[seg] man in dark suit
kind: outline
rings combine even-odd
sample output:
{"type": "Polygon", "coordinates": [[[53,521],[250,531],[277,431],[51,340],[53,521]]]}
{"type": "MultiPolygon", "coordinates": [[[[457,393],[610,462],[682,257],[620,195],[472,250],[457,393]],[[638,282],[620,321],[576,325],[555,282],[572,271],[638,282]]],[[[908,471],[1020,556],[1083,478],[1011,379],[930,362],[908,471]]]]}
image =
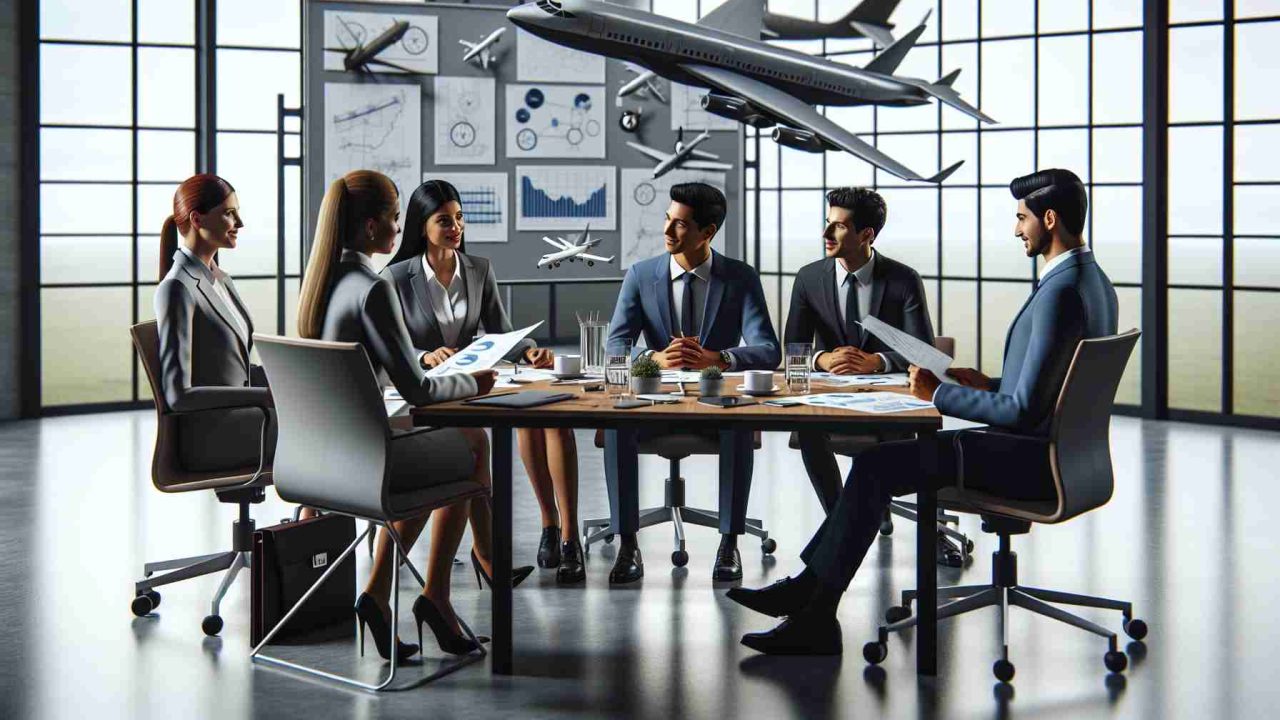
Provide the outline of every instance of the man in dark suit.
{"type": "MultiPolygon", "coordinates": [[[[701,182],[673,185],[664,228],[666,253],[635,264],[627,271],[610,325],[608,345],[613,351],[643,334],[648,348],[633,350],[634,357],[649,356],[664,369],[700,370],[709,366],[727,370],[775,369],[780,361],[779,345],[758,275],[749,265],[711,250],[710,243],[726,217],[726,200],[719,190],[701,182]]],[[[611,524],[622,538],[610,583],[632,582],[643,576],[643,563],[635,537],[639,527],[638,478],[638,440],[670,435],[673,428],[650,431],[606,430],[606,468],[611,510],[611,524]]],[[[752,471],[752,439],[750,431],[733,430],[712,434],[720,443],[720,528],[722,539],[713,570],[714,580],[741,579],[741,562],[735,541],[744,531],[752,471]]]]}
{"type": "Polygon", "coordinates": [[[840,626],[835,616],[838,604],[876,535],[881,517],[894,493],[926,483],[954,484],[957,473],[956,442],[963,443],[965,467],[1008,469],[1008,474],[997,471],[966,473],[966,486],[1017,499],[1052,499],[1054,495],[1046,441],[1054,406],[1079,340],[1115,334],[1118,320],[1117,294],[1082,238],[1088,196],[1078,177],[1068,170],[1050,169],[1016,179],[1009,186],[1018,203],[1015,228],[1028,257],[1043,256],[1045,262],[1038,285],[1015,318],[1007,336],[1002,378],[989,378],[974,369],[949,370],[952,383],[945,384],[926,370],[910,367],[912,395],[933,402],[943,414],[995,426],[1017,436],[956,432],[939,433],[937,477],[927,479],[920,471],[916,441],[884,443],[858,456],[835,508],[801,554],[805,571],[760,590],[736,589],[729,592],[730,599],[765,614],[788,618],[770,632],[745,634],[742,643],[769,654],[839,654],[842,650],[840,626]]]}

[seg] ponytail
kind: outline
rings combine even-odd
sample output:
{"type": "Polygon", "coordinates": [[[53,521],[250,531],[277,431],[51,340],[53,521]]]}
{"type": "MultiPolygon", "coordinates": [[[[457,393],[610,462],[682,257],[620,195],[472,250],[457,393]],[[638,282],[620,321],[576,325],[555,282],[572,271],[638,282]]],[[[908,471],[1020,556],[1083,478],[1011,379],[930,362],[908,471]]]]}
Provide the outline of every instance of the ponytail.
{"type": "Polygon", "coordinates": [[[207,213],[225,201],[235,190],[228,182],[215,175],[206,173],[192,176],[179,185],[174,195],[172,213],[165,219],[161,234],[159,265],[159,279],[163,280],[171,268],[173,256],[178,249],[179,236],[185,236],[191,229],[191,213],[207,213]]]}
{"type": "Polygon", "coordinates": [[[169,272],[173,264],[173,257],[178,248],[178,228],[174,218],[171,214],[165,219],[160,236],[159,273],[159,280],[163,281],[169,272]]]}
{"type": "Polygon", "coordinates": [[[344,179],[340,178],[331,183],[323,198],[307,266],[300,289],[297,327],[300,337],[310,339],[320,339],[328,301],[330,278],[342,252],[341,234],[346,220],[349,193],[344,179]]]}

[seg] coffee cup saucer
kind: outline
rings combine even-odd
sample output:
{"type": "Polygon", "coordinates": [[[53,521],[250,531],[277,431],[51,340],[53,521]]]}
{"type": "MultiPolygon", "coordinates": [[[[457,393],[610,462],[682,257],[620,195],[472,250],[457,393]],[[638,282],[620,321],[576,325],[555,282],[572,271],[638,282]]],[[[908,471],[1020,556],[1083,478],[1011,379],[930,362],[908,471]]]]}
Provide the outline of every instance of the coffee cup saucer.
{"type": "Polygon", "coordinates": [[[748,390],[745,385],[739,385],[735,388],[744,394],[751,396],[770,396],[780,392],[780,388],[777,384],[767,390],[748,390]]]}
{"type": "Polygon", "coordinates": [[[585,378],[586,374],[580,371],[578,372],[557,372],[553,370],[549,373],[558,380],[572,380],[585,378]]]}

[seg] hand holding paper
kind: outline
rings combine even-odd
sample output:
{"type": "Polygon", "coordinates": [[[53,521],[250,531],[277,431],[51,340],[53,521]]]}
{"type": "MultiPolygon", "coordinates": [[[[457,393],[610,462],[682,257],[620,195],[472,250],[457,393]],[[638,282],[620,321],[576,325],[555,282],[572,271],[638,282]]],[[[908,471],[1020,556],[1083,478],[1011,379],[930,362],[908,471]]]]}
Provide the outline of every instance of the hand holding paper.
{"type": "Polygon", "coordinates": [[[862,323],[863,327],[877,337],[905,359],[910,364],[929,370],[942,382],[956,384],[956,380],[946,373],[952,362],[951,357],[914,337],[885,323],[877,318],[869,315],[862,323]]]}
{"type": "Polygon", "coordinates": [[[489,333],[477,339],[427,372],[427,376],[434,377],[450,374],[490,369],[505,357],[517,343],[542,324],[541,320],[533,325],[508,333],[489,333]]]}

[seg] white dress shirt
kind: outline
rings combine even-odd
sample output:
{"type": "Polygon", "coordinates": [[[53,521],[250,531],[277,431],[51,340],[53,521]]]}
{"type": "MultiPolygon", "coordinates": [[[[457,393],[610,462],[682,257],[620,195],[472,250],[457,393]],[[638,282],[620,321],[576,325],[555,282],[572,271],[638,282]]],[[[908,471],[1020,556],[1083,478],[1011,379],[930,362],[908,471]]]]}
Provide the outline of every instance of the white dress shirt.
{"type": "Polygon", "coordinates": [[[226,285],[229,275],[220,269],[216,262],[207,265],[186,246],[179,244],[179,250],[200,267],[204,269],[204,276],[229,312],[229,320],[242,341],[247,345],[249,341],[248,323],[237,304],[233,299],[226,285]]]}
{"type": "MultiPolygon", "coordinates": [[[[873,251],[868,261],[853,273],[848,271],[841,260],[834,262],[834,277],[839,321],[841,328],[846,325],[848,297],[847,293],[848,283],[855,282],[859,316],[857,320],[860,324],[870,313],[873,290],[874,267],[878,255],[873,251]]],[[[880,372],[888,371],[889,367],[888,359],[882,354],[878,354],[881,360],[880,372]]],[[[819,352],[813,356],[813,368],[818,369],[817,358],[823,353],[819,352]]]]}
{"type": "Polygon", "coordinates": [[[446,347],[459,348],[459,335],[465,321],[468,307],[463,285],[460,260],[455,253],[454,262],[454,273],[447,286],[440,283],[424,252],[421,260],[427,280],[427,286],[432,304],[433,314],[439,326],[446,347]]]}
{"type": "MultiPolygon", "coordinates": [[[[705,307],[709,286],[711,268],[714,255],[710,255],[703,263],[687,271],[677,262],[673,254],[669,261],[670,287],[671,291],[673,316],[675,324],[672,330],[678,333],[683,324],[682,310],[685,285],[684,275],[688,272],[696,279],[691,280],[692,306],[698,316],[692,324],[700,335],[704,329],[700,325],[705,319],[705,307]]],[[[730,352],[729,370],[733,370],[736,365],[736,360],[730,352]]],[[[647,354],[650,356],[657,351],[650,349],[647,354]]]]}
{"type": "Polygon", "coordinates": [[[1051,270],[1068,258],[1077,255],[1081,255],[1092,251],[1087,245],[1083,245],[1064,252],[1045,264],[1039,273],[1039,277],[1043,277],[1048,274],[1051,270]]]}

